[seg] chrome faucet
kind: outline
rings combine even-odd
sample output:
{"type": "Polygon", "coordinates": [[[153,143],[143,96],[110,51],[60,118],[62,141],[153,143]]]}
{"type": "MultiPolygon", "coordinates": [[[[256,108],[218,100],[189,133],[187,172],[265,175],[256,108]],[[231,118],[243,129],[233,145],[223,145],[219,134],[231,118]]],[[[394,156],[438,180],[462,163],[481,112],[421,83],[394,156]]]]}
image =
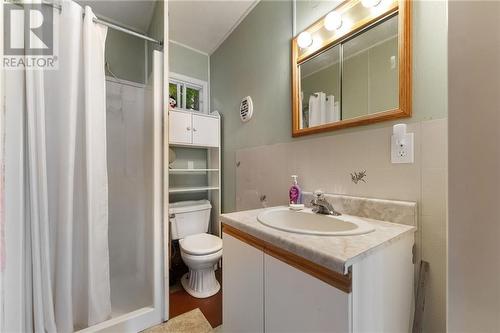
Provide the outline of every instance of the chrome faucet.
{"type": "Polygon", "coordinates": [[[315,191],[313,195],[313,199],[311,201],[312,210],[314,213],[326,215],[330,215],[337,216],[341,215],[341,213],[337,212],[333,207],[326,199],[323,192],[318,190],[316,191],[315,191]]]}

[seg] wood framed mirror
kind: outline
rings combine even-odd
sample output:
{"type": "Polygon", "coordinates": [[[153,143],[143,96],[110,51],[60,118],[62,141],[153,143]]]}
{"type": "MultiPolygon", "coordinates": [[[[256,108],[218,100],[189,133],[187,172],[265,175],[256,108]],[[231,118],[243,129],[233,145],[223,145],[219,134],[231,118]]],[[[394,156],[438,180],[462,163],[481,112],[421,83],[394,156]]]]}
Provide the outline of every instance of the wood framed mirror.
{"type": "Polygon", "coordinates": [[[412,116],[412,77],[411,0],[346,0],[292,39],[292,133],[294,137],[412,116]]]}

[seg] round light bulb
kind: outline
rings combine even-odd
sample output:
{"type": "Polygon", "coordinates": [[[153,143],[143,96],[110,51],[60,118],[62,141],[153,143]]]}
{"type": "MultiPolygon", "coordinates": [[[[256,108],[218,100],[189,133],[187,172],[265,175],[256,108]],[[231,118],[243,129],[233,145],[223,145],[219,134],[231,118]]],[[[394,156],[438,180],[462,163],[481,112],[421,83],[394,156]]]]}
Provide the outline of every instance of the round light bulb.
{"type": "Polygon", "coordinates": [[[367,8],[375,7],[380,4],[381,0],[362,0],[361,2],[364,7],[367,8]]]}
{"type": "Polygon", "coordinates": [[[325,28],[329,31],[332,31],[338,29],[342,26],[342,17],[338,12],[334,11],[333,11],[329,13],[325,16],[324,23],[325,28]]]}
{"type": "Polygon", "coordinates": [[[312,45],[313,41],[312,37],[310,33],[306,31],[302,31],[298,36],[297,41],[299,47],[302,48],[306,48],[312,45]]]}

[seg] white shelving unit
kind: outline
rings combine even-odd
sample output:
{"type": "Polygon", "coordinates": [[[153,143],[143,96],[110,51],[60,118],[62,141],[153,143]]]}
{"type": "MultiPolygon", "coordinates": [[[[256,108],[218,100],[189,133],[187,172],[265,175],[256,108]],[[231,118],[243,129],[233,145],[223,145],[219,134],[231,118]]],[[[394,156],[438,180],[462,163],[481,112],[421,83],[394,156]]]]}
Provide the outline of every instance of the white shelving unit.
{"type": "Polygon", "coordinates": [[[217,172],[220,170],[218,169],[203,169],[199,168],[201,169],[170,169],[170,173],[192,173],[211,172],[217,172]]]}
{"type": "Polygon", "coordinates": [[[182,193],[197,192],[210,191],[215,190],[219,190],[219,187],[207,186],[203,187],[172,187],[169,189],[169,193],[182,193]]]}
{"type": "Polygon", "coordinates": [[[221,237],[221,229],[219,219],[221,212],[221,193],[220,189],[221,181],[221,176],[220,169],[221,165],[220,134],[220,115],[216,112],[209,115],[201,113],[175,110],[169,110],[169,146],[174,149],[177,148],[201,150],[206,151],[206,162],[204,167],[193,168],[175,167],[169,169],[169,196],[173,196],[182,194],[184,199],[191,194],[199,198],[206,192],[206,198],[212,203],[211,223],[210,232],[215,235],[221,237]],[[184,180],[195,177],[198,182],[205,174],[204,184],[188,185],[180,185],[175,181],[177,177],[184,177],[184,180]]]}

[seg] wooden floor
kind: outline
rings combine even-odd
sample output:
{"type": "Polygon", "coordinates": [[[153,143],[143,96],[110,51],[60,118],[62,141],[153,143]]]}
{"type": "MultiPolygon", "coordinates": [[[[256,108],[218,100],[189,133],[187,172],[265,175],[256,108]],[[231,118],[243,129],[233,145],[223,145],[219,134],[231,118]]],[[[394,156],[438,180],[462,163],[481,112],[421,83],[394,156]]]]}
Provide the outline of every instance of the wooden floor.
{"type": "MultiPolygon", "coordinates": [[[[222,325],[222,289],[215,295],[208,298],[201,299],[195,298],[188,294],[185,290],[181,288],[182,289],[169,294],[169,305],[170,309],[169,314],[171,319],[172,318],[194,309],[199,308],[210,323],[213,328],[222,325]]],[[[220,268],[216,273],[217,280],[222,284],[222,272],[220,268]]]]}

